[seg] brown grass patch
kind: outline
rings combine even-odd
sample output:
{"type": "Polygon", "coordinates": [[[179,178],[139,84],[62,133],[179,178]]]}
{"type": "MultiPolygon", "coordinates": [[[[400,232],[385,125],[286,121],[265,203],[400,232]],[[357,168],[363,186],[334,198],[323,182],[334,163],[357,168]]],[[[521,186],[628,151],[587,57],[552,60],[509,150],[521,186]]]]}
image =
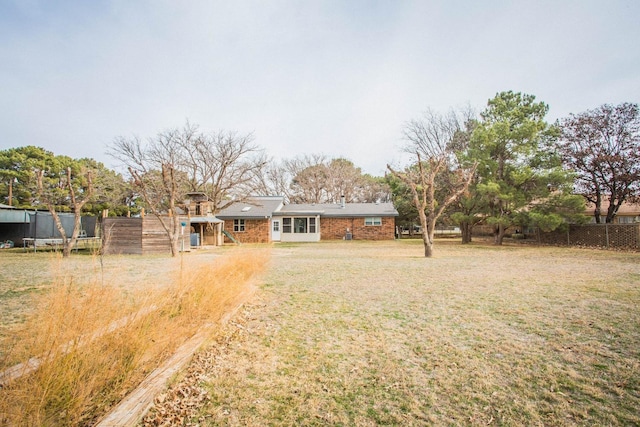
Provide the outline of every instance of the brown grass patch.
{"type": "Polygon", "coordinates": [[[455,242],[438,242],[434,259],[423,259],[420,243],[402,241],[373,243],[345,242],[277,246],[261,292],[227,330],[227,338],[208,350],[207,379],[200,384],[209,396],[209,403],[191,418],[203,425],[534,425],[640,425],[637,409],[640,405],[640,254],[616,253],[592,250],[524,247],[462,246],[455,242]]]}
{"type": "MultiPolygon", "coordinates": [[[[128,258],[120,256],[120,281],[117,274],[108,276],[117,283],[129,283],[125,288],[103,280],[103,274],[95,274],[89,282],[79,271],[71,272],[66,263],[54,264],[54,269],[62,264],[63,270],[55,271],[50,289],[38,299],[38,304],[21,327],[12,329],[3,343],[5,350],[0,370],[37,356],[42,363],[35,372],[8,383],[0,391],[0,424],[19,425],[88,425],[135,386],[145,375],[170,355],[181,344],[205,325],[217,322],[220,318],[247,298],[251,291],[250,279],[262,271],[268,259],[268,251],[263,250],[229,251],[223,258],[200,256],[161,260],[163,265],[156,280],[146,280],[132,283],[128,281],[128,258]]],[[[133,264],[141,259],[134,257],[133,264]]]]}

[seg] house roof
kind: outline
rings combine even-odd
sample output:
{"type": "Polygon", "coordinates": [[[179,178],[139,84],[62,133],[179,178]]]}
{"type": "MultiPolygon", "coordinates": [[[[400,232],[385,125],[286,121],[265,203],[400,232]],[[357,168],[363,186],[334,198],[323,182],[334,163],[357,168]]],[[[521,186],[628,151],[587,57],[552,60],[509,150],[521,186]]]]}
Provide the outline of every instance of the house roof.
{"type": "Polygon", "coordinates": [[[361,217],[382,216],[386,217],[399,215],[392,203],[345,203],[344,207],[340,204],[291,204],[283,206],[279,211],[273,214],[279,216],[296,215],[319,215],[325,217],[361,217]]]}
{"type": "Polygon", "coordinates": [[[222,223],[223,221],[215,216],[209,215],[205,216],[194,216],[190,217],[190,223],[222,223]]]}
{"type": "MultiPolygon", "coordinates": [[[[640,203],[634,203],[624,202],[620,207],[617,213],[618,216],[636,216],[640,215],[640,203]]],[[[603,200],[602,203],[600,213],[601,211],[601,215],[606,215],[609,207],[609,200],[603,200]]],[[[588,202],[586,205],[585,213],[592,216],[596,205],[588,202]]]]}
{"type": "Polygon", "coordinates": [[[241,202],[236,202],[216,214],[216,217],[222,219],[240,218],[249,219],[260,219],[272,217],[273,213],[279,210],[283,203],[283,197],[279,196],[263,196],[259,197],[253,197],[241,202]]]}
{"type": "Polygon", "coordinates": [[[28,214],[33,214],[35,211],[18,210],[13,208],[8,209],[3,207],[0,210],[0,223],[30,223],[30,215],[28,214]]]}
{"type": "MultiPolygon", "coordinates": [[[[49,217],[52,215],[47,211],[41,211],[18,209],[10,209],[0,208],[0,223],[30,223],[33,218],[36,222],[38,220],[32,217],[35,215],[42,217],[49,217]]],[[[66,212],[58,212],[58,216],[62,218],[73,218],[75,214],[66,212]]]]}
{"type": "Polygon", "coordinates": [[[279,196],[266,196],[262,197],[254,197],[242,202],[237,202],[219,212],[216,216],[221,219],[243,218],[246,219],[258,219],[269,218],[273,216],[313,216],[317,215],[325,217],[363,217],[382,216],[386,217],[399,215],[392,203],[345,203],[345,205],[337,204],[283,204],[283,197],[279,196]]]}

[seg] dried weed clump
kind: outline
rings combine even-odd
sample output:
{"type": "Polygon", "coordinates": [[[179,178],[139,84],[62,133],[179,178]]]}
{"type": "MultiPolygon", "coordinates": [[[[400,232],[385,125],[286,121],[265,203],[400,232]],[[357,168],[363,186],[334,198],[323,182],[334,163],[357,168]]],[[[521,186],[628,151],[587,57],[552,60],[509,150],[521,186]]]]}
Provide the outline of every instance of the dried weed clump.
{"type": "MultiPolygon", "coordinates": [[[[88,284],[79,284],[72,274],[57,275],[49,292],[38,297],[37,307],[22,327],[12,333],[4,343],[3,357],[0,361],[0,380],[0,425],[88,425],[123,397],[180,345],[204,327],[213,325],[248,298],[253,289],[252,278],[264,270],[269,258],[269,251],[264,249],[230,251],[223,257],[189,257],[165,260],[173,265],[168,269],[173,275],[170,286],[160,286],[149,281],[134,283],[127,288],[105,284],[98,277],[88,284]]],[[[127,274],[123,264],[123,277],[127,274]]]]}

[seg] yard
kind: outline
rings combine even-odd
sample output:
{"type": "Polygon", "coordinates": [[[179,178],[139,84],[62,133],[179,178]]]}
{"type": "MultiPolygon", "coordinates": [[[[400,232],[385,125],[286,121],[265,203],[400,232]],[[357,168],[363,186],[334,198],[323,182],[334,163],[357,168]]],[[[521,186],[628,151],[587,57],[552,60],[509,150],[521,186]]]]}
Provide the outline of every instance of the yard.
{"type": "MultiPolygon", "coordinates": [[[[275,246],[270,269],[259,294],[226,329],[226,336],[200,354],[192,364],[200,391],[207,390],[210,400],[207,405],[196,405],[189,414],[204,425],[639,425],[640,396],[640,254],[574,249],[524,247],[462,246],[456,242],[437,242],[435,259],[422,259],[422,244],[410,241],[369,243],[353,242],[275,246]]],[[[160,398],[164,403],[148,416],[148,423],[182,404],[186,379],[160,398]]]]}
{"type": "Polygon", "coordinates": [[[141,283],[167,285],[172,276],[171,274],[179,265],[163,256],[131,257],[116,256],[100,257],[88,253],[74,254],[70,259],[64,260],[59,253],[45,251],[36,253],[26,252],[20,247],[0,252],[0,339],[5,336],[8,329],[23,321],[32,308],[31,301],[32,297],[51,289],[55,283],[62,281],[71,281],[79,285],[95,283],[120,286],[126,291],[141,283]]]}
{"type": "MultiPolygon", "coordinates": [[[[405,240],[385,242],[341,242],[275,245],[258,290],[209,345],[201,350],[189,367],[158,400],[143,424],[194,422],[203,425],[515,425],[640,425],[640,254],[579,249],[519,246],[460,245],[457,241],[437,241],[434,259],[424,259],[421,241],[405,240]]],[[[21,317],[20,302],[48,281],[47,259],[33,267],[33,257],[13,255],[3,258],[0,314],[4,323],[21,317]],[[10,265],[17,277],[7,273],[10,265]]],[[[101,264],[97,258],[76,256],[66,265],[106,277],[119,271],[144,276],[144,283],[163,283],[172,264],[160,257],[106,257],[101,264]]],[[[220,253],[196,252],[185,256],[204,259],[220,253]]],[[[216,249],[229,255],[233,247],[216,249]]]]}

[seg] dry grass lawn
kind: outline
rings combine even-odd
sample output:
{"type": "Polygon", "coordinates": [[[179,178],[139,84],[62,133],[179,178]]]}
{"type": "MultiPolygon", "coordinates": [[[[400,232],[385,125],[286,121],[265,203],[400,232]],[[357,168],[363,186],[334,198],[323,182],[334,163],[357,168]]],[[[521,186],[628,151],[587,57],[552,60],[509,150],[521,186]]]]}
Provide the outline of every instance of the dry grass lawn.
{"type": "MultiPolygon", "coordinates": [[[[456,242],[437,242],[434,259],[423,259],[421,243],[408,241],[366,243],[357,241],[313,244],[276,245],[268,274],[261,289],[227,329],[225,337],[203,351],[195,363],[205,367],[198,376],[199,386],[209,394],[209,402],[190,413],[191,421],[206,425],[262,426],[269,425],[403,425],[640,425],[640,254],[576,249],[514,246],[498,247],[476,244],[465,247],[456,242]]],[[[168,392],[178,400],[180,393],[168,392]]]]}
{"type": "Polygon", "coordinates": [[[70,282],[80,286],[98,284],[121,287],[125,292],[130,292],[142,284],[166,286],[172,282],[175,270],[179,268],[179,259],[169,259],[165,256],[113,256],[101,257],[87,253],[74,254],[68,259],[62,259],[60,252],[26,252],[21,248],[0,251],[0,339],[6,336],[9,330],[22,323],[34,307],[33,298],[51,290],[59,282],[70,282]]]}
{"type": "Polygon", "coordinates": [[[218,334],[220,322],[251,296],[254,290],[253,278],[264,271],[270,253],[270,249],[232,248],[214,252],[202,251],[172,259],[167,257],[106,257],[97,267],[95,257],[77,255],[64,261],[45,254],[21,254],[3,253],[5,281],[2,286],[7,289],[0,300],[12,302],[1,306],[3,319],[12,319],[13,325],[6,326],[0,339],[0,426],[77,426],[94,425],[103,415],[193,336],[205,336],[218,334]],[[24,292],[14,292],[23,287],[22,280],[31,280],[24,292]]]}

